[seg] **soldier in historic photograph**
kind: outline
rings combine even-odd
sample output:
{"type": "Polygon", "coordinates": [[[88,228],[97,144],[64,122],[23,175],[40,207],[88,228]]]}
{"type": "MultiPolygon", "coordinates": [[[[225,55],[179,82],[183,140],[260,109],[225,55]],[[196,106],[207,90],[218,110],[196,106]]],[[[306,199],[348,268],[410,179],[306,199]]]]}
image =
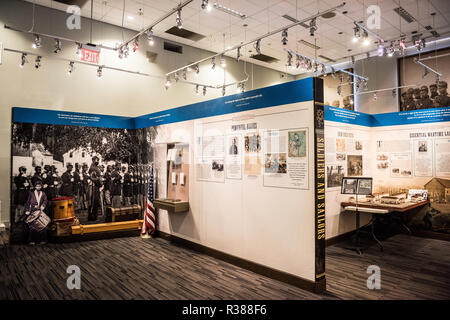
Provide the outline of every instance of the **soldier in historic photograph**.
{"type": "Polygon", "coordinates": [[[74,187],[73,191],[74,195],[74,200],[75,210],[78,211],[81,209],[81,200],[80,193],[82,189],[81,180],[80,165],[79,163],[75,163],[75,168],[73,173],[74,183],[74,187]]]}
{"type": "Polygon", "coordinates": [[[15,217],[14,219],[15,223],[23,220],[25,215],[25,205],[27,201],[28,197],[28,193],[30,189],[31,185],[26,173],[27,170],[25,166],[21,166],[19,169],[19,174],[14,178],[15,190],[14,197],[15,213],[15,217]]]}
{"type": "Polygon", "coordinates": [[[121,197],[122,188],[122,184],[121,180],[122,178],[120,173],[121,164],[117,161],[113,171],[111,175],[112,182],[111,183],[112,208],[117,208],[122,206],[121,197]]]}
{"type": "Polygon", "coordinates": [[[131,176],[127,170],[126,166],[122,166],[123,192],[123,203],[126,207],[131,205],[132,190],[131,180],[131,176]]]}
{"type": "Polygon", "coordinates": [[[413,95],[414,94],[414,90],[413,88],[409,88],[406,92],[404,103],[404,109],[402,110],[406,111],[415,110],[416,108],[416,106],[413,95]]]}
{"type": "Polygon", "coordinates": [[[67,170],[63,173],[61,178],[62,182],[62,184],[59,192],[61,196],[69,197],[73,197],[74,195],[75,181],[72,171],[73,169],[73,165],[69,162],[66,166],[67,170]]]}
{"type": "Polygon", "coordinates": [[[31,182],[33,186],[34,186],[37,181],[41,181],[43,180],[42,175],[42,170],[41,166],[37,166],[33,169],[35,170],[34,174],[31,179],[31,182]]]}
{"type": "Polygon", "coordinates": [[[434,82],[433,84],[429,85],[430,95],[430,97],[433,101],[439,94],[437,88],[437,86],[434,82]]]}
{"type": "Polygon", "coordinates": [[[90,206],[91,192],[91,188],[92,184],[90,176],[88,172],[89,167],[88,167],[87,163],[83,163],[82,167],[82,171],[80,177],[82,181],[82,190],[81,194],[82,198],[82,208],[83,210],[87,210],[90,206]]]}
{"type": "Polygon", "coordinates": [[[107,165],[106,170],[104,174],[104,202],[106,206],[111,206],[111,184],[112,180],[111,176],[112,172],[112,167],[111,165],[107,165]]]}
{"type": "Polygon", "coordinates": [[[413,91],[413,96],[416,107],[416,109],[420,109],[421,92],[420,88],[414,88],[413,91]]]}
{"type": "Polygon", "coordinates": [[[101,175],[101,171],[99,167],[99,159],[96,155],[92,159],[92,163],[89,172],[90,178],[92,182],[91,202],[88,213],[88,221],[96,221],[98,217],[98,210],[101,209],[102,200],[101,196],[102,186],[101,175]]]}
{"type": "Polygon", "coordinates": [[[420,88],[420,96],[421,98],[418,103],[417,108],[418,109],[426,109],[434,107],[433,102],[429,97],[428,92],[428,87],[425,85],[420,88]]]}
{"type": "Polygon", "coordinates": [[[435,99],[435,107],[446,107],[450,106],[450,97],[448,96],[447,87],[447,82],[443,81],[439,81],[438,86],[438,90],[439,94],[435,99]]]}

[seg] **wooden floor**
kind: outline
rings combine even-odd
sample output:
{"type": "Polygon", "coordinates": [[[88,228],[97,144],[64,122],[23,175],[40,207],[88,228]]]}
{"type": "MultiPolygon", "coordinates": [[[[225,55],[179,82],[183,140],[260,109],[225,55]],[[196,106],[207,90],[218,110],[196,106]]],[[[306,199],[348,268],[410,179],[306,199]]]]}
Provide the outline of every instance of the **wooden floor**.
{"type": "Polygon", "coordinates": [[[136,237],[31,247],[27,246],[5,246],[0,249],[0,299],[450,299],[450,242],[412,237],[405,235],[396,235],[383,242],[386,251],[380,253],[376,247],[368,249],[362,256],[345,249],[340,244],[327,248],[327,292],[321,296],[253,273],[208,256],[185,249],[160,238],[145,240],[136,237]],[[366,286],[366,267],[373,264],[381,268],[381,290],[368,290],[366,286]],[[66,268],[70,265],[78,265],[81,269],[81,290],[68,290],[66,286],[66,268]]]}

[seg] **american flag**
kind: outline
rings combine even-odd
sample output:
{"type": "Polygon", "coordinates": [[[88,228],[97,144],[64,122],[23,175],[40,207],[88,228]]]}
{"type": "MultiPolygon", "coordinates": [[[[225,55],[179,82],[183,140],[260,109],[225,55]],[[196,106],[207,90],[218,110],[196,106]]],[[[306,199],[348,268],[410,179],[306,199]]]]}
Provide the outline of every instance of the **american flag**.
{"type": "Polygon", "coordinates": [[[155,230],[155,209],[153,204],[154,196],[153,183],[154,179],[153,174],[153,168],[151,168],[150,175],[150,179],[149,179],[147,196],[145,213],[144,216],[144,222],[142,226],[141,234],[144,234],[148,232],[149,234],[153,234],[155,230]]]}

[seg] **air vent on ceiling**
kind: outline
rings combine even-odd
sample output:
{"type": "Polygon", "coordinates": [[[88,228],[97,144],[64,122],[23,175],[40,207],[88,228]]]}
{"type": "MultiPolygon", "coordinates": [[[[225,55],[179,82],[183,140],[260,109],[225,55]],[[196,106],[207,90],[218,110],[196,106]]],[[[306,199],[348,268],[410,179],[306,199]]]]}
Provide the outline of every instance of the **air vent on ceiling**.
{"type": "Polygon", "coordinates": [[[299,43],[301,43],[313,49],[317,50],[321,49],[320,47],[309,42],[302,39],[303,40],[299,40],[299,43]]]}
{"type": "Polygon", "coordinates": [[[171,28],[165,31],[166,33],[170,34],[187,39],[194,41],[198,41],[204,38],[205,38],[205,36],[191,31],[184,28],[180,29],[179,28],[174,26],[174,27],[171,28]]]}
{"type": "MultiPolygon", "coordinates": [[[[290,21],[295,23],[299,21],[298,20],[291,16],[286,14],[285,13],[282,17],[290,21]]],[[[308,27],[310,26],[305,23],[301,23],[299,24],[305,28],[310,28],[308,27]]]]}
{"type": "Polygon", "coordinates": [[[279,59],[269,56],[262,54],[253,54],[255,55],[251,55],[250,58],[258,60],[264,62],[271,63],[279,61],[279,59]]]}
{"type": "Polygon", "coordinates": [[[183,53],[183,47],[179,45],[164,41],[164,50],[165,50],[181,54],[183,53]]]}
{"type": "Polygon", "coordinates": [[[399,7],[392,9],[406,21],[409,23],[415,21],[415,18],[408,12],[403,8],[402,7],[399,7]]]}
{"type": "Polygon", "coordinates": [[[80,8],[90,0],[53,0],[56,2],[62,3],[68,5],[76,5],[80,7],[80,8]]]}
{"type": "Polygon", "coordinates": [[[330,62],[336,62],[336,61],[330,58],[323,55],[319,55],[319,57],[326,60],[330,62]]]}

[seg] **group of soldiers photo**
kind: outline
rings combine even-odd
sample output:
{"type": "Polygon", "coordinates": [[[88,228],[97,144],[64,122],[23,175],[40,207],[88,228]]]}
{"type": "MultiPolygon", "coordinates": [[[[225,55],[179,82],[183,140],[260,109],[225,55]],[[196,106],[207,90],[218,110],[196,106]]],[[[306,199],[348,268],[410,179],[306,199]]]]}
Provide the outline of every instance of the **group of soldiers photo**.
{"type": "Polygon", "coordinates": [[[54,165],[34,166],[32,175],[24,165],[20,167],[17,174],[13,179],[13,189],[14,223],[25,220],[25,207],[29,193],[33,191],[37,182],[41,182],[42,190],[50,202],[45,211],[52,218],[51,205],[51,200],[62,197],[72,197],[74,201],[75,216],[83,223],[96,223],[105,221],[107,207],[119,208],[125,206],[139,205],[144,208],[149,177],[149,165],[143,164],[129,164],[117,162],[100,163],[99,157],[93,155],[91,164],[66,162],[65,172],[60,173],[54,165]]]}
{"type": "Polygon", "coordinates": [[[433,108],[446,107],[450,106],[450,98],[448,94],[447,88],[448,86],[446,81],[439,81],[439,82],[431,84],[428,86],[424,85],[419,88],[409,88],[401,94],[400,110],[405,111],[425,109],[433,108]]]}

